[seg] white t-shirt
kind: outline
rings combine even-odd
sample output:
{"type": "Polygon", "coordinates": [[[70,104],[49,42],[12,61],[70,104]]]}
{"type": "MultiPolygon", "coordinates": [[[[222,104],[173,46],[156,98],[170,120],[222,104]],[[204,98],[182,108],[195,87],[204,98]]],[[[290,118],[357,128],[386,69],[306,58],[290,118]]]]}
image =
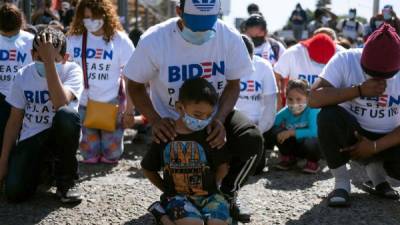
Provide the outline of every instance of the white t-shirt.
{"type": "MultiPolygon", "coordinates": [[[[120,85],[121,73],[122,68],[126,65],[134,50],[134,46],[128,36],[125,32],[117,32],[113,39],[108,44],[104,41],[103,36],[96,36],[88,32],[86,58],[87,66],[87,73],[89,84],[89,89],[83,92],[80,105],[86,106],[88,98],[101,102],[109,102],[117,98],[120,85]]],[[[67,42],[68,54],[69,52],[71,60],[81,65],[82,63],[81,55],[82,51],[82,35],[68,37],[67,42]]]]}
{"type": "Polygon", "coordinates": [[[254,49],[254,54],[267,60],[273,65],[275,64],[285,51],[285,48],[281,42],[276,41],[279,46],[279,57],[276,57],[271,44],[270,45],[270,41],[267,40],[263,45],[259,46],[254,49]]]}
{"type": "MultiPolygon", "coordinates": [[[[36,70],[34,63],[32,63],[21,69],[15,79],[6,100],[12,106],[19,109],[24,110],[24,116],[22,128],[20,135],[20,141],[24,140],[37,134],[51,127],[53,118],[55,114],[55,110],[50,99],[47,82],[46,78],[39,76],[36,70]]],[[[73,101],[68,106],[78,111],[79,100],[83,90],[83,82],[82,69],[76,63],[66,62],[59,73],[60,79],[64,88],[68,89],[77,98],[73,101]]]]}
{"type": "Polygon", "coordinates": [[[216,25],[216,33],[215,37],[204,44],[200,46],[192,44],[184,40],[179,32],[181,32],[177,24],[179,18],[172,18],[149,29],[142,37],[132,57],[124,70],[123,74],[133,81],[140,83],[150,83],[150,95],[153,105],[160,116],[176,119],[180,116],[175,110],[175,102],[178,100],[179,90],[185,80],[197,77],[203,77],[213,84],[219,94],[224,90],[227,80],[236,80],[241,78],[245,75],[253,72],[253,67],[248,52],[240,34],[233,28],[228,27],[224,22],[218,21],[216,25]]]}
{"type": "Polygon", "coordinates": [[[265,106],[263,99],[265,96],[272,95],[276,95],[278,91],[276,80],[273,71],[272,66],[269,61],[257,56],[253,56],[253,63],[255,70],[252,74],[248,74],[241,79],[241,84],[240,88],[241,90],[239,98],[236,104],[236,109],[243,113],[257,125],[261,120],[265,120],[272,121],[272,125],[276,115],[268,115],[268,118],[261,118],[264,107],[275,107],[275,105],[271,105],[265,106]]]}
{"type": "Polygon", "coordinates": [[[28,64],[32,62],[31,54],[32,44],[34,36],[29,33],[24,31],[20,31],[16,40],[11,42],[7,37],[0,35],[0,93],[6,96],[8,93],[12,83],[19,69],[28,64]]]}
{"type": "Polygon", "coordinates": [[[342,32],[344,37],[346,38],[350,38],[354,40],[358,38],[356,37],[362,36],[364,31],[364,26],[358,21],[351,20],[347,19],[342,19],[337,25],[337,29],[342,32]],[[346,24],[345,22],[346,20],[346,24]]]}
{"type": "MultiPolygon", "coordinates": [[[[359,98],[340,104],[340,106],[347,110],[351,114],[356,117],[362,128],[368,131],[378,133],[388,133],[400,126],[400,72],[392,78],[387,80],[387,88],[383,95],[379,97],[367,98],[368,97],[359,98]]],[[[355,49],[339,53],[329,62],[321,74],[321,77],[337,88],[344,88],[363,83],[366,79],[365,73],[364,73],[360,64],[362,49],[355,49]]]]}
{"type": "MultiPolygon", "coordinates": [[[[317,80],[319,75],[322,71],[325,65],[326,64],[320,64],[310,59],[309,54],[306,47],[301,44],[297,44],[287,49],[284,53],[274,67],[275,72],[280,74],[284,79],[288,78],[291,80],[300,79],[307,80],[311,85],[317,80]]],[[[337,46],[336,52],[340,51],[344,48],[337,46]]]]}

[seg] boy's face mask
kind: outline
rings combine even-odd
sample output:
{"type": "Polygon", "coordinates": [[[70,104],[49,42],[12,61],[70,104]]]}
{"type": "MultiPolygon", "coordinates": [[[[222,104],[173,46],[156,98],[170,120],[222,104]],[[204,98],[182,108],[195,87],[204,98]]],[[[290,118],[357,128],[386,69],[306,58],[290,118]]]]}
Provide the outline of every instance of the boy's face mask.
{"type": "MultiPolygon", "coordinates": [[[[40,77],[44,78],[46,77],[46,73],[44,63],[40,61],[34,61],[36,70],[40,77]]],[[[63,65],[62,63],[61,63],[55,63],[56,67],[56,70],[59,75],[62,69],[63,65]]]]}
{"type": "Polygon", "coordinates": [[[211,123],[212,117],[212,116],[204,120],[198,119],[193,117],[189,115],[185,112],[183,119],[183,121],[187,127],[188,128],[193,131],[199,131],[204,129],[211,123]]]}

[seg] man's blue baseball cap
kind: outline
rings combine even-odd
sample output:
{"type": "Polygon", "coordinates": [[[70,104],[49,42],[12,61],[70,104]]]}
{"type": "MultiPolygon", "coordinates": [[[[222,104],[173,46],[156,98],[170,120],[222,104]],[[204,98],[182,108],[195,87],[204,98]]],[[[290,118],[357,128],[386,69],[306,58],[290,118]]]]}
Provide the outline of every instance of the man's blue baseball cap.
{"type": "Polygon", "coordinates": [[[218,17],[221,8],[221,4],[220,0],[186,0],[183,9],[183,13],[182,17],[184,21],[186,26],[190,29],[195,32],[210,30],[214,29],[214,27],[218,19],[218,17]]]}

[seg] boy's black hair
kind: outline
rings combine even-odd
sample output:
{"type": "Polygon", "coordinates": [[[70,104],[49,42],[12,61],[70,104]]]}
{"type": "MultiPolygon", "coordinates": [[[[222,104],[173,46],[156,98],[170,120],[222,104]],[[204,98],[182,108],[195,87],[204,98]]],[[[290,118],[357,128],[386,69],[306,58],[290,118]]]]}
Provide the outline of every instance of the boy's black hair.
{"type": "Polygon", "coordinates": [[[263,15],[259,14],[252,14],[245,22],[245,29],[252,27],[258,26],[262,28],[265,32],[267,29],[267,23],[263,15]]]}
{"type": "Polygon", "coordinates": [[[6,32],[10,32],[18,30],[20,30],[24,23],[23,15],[22,14],[20,10],[14,5],[10,3],[6,3],[0,7],[0,30],[6,32]]]}
{"type": "Polygon", "coordinates": [[[254,44],[252,40],[246,35],[242,35],[242,38],[245,44],[247,49],[250,56],[253,56],[254,52],[254,44]]]}
{"type": "Polygon", "coordinates": [[[67,43],[66,42],[66,38],[63,32],[54,28],[47,26],[46,27],[42,27],[38,28],[38,31],[34,38],[33,45],[33,51],[37,51],[39,37],[46,35],[46,39],[47,37],[48,39],[50,34],[52,37],[52,41],[54,48],[59,49],[59,52],[61,56],[65,56],[66,52],[67,43]]]}
{"type": "Polygon", "coordinates": [[[206,80],[202,78],[193,78],[195,79],[186,80],[183,84],[179,90],[179,102],[183,103],[193,102],[198,103],[203,101],[208,103],[212,106],[216,105],[218,101],[218,94],[215,89],[213,85],[206,80]]]}

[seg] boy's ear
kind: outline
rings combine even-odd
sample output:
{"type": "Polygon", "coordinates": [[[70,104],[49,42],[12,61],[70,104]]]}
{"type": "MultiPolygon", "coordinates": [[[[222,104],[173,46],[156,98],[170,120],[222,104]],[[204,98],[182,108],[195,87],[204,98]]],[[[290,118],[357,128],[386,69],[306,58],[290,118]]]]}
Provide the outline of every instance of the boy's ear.
{"type": "Polygon", "coordinates": [[[185,112],[184,111],[184,107],[182,103],[178,101],[175,103],[175,108],[178,113],[182,116],[183,116],[185,112]]]}
{"type": "MultiPolygon", "coordinates": [[[[67,53],[66,53],[63,58],[62,63],[65,64],[69,59],[70,55],[67,53]]],[[[71,59],[71,61],[72,61],[72,60],[71,59]]]]}

